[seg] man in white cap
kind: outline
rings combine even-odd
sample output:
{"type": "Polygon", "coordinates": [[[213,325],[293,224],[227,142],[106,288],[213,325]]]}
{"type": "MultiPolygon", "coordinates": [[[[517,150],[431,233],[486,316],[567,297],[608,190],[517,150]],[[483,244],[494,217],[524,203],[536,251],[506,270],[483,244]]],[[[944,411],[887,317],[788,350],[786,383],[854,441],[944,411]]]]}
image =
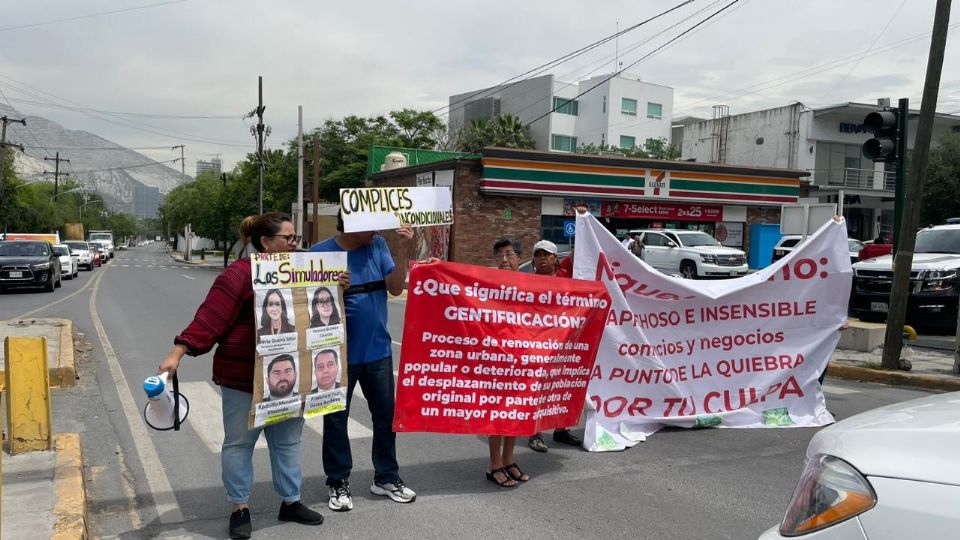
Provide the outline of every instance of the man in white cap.
{"type": "MultiPolygon", "coordinates": [[[[572,277],[568,271],[560,267],[558,256],[558,248],[552,241],[542,240],[533,245],[533,262],[535,274],[558,277],[572,277]]],[[[582,440],[565,428],[554,429],[553,437],[554,441],[577,446],[582,445],[582,440]]],[[[539,452],[547,452],[548,448],[541,435],[537,433],[529,438],[528,445],[532,450],[539,452]]]]}

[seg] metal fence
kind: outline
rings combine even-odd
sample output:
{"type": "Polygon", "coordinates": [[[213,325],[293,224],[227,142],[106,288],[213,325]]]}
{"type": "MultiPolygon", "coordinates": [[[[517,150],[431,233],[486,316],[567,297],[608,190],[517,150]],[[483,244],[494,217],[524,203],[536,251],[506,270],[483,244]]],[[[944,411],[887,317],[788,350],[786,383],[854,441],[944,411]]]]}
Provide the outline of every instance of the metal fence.
{"type": "Polygon", "coordinates": [[[874,182],[877,174],[882,175],[883,179],[882,190],[892,192],[895,188],[895,172],[889,171],[876,172],[872,169],[843,168],[845,169],[808,169],[812,176],[813,184],[820,186],[829,186],[841,188],[851,188],[872,190],[877,189],[874,182]]]}

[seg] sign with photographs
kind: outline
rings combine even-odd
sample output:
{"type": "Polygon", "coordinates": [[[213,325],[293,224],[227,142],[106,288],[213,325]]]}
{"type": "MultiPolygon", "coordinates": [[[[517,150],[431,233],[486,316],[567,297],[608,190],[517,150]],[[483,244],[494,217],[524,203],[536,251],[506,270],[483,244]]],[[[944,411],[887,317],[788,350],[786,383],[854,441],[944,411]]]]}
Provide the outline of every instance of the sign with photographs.
{"type": "Polygon", "coordinates": [[[346,252],[319,253],[255,253],[251,258],[257,343],[253,402],[249,424],[250,428],[274,424],[298,416],[311,417],[344,410],[346,406],[346,342],[344,305],[338,280],[347,267],[346,252]]]}

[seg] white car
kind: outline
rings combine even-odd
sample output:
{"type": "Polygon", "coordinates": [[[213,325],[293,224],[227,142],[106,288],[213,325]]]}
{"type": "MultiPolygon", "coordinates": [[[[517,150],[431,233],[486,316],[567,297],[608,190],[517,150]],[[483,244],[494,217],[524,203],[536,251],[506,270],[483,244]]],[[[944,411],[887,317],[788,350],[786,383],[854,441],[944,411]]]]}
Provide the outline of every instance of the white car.
{"type": "Polygon", "coordinates": [[[55,244],[53,247],[54,252],[59,256],[62,276],[67,279],[72,279],[79,274],[79,267],[78,256],[72,253],[70,247],[64,244],[55,244]]]}
{"type": "Polygon", "coordinates": [[[664,273],[677,273],[688,279],[695,279],[699,277],[738,277],[748,273],[747,255],[741,250],[724,246],[709,235],[701,231],[687,230],[647,229],[645,230],[630,231],[630,235],[639,234],[644,246],[643,261],[664,273]]]}
{"type": "MultiPolygon", "coordinates": [[[[775,262],[788,254],[800,244],[802,240],[802,235],[783,235],[773,249],[772,262],[775,262]]],[[[860,252],[865,246],[865,242],[852,238],[848,238],[848,250],[851,264],[858,262],[860,252]]]]}
{"type": "Polygon", "coordinates": [[[68,246],[73,254],[77,255],[79,266],[84,267],[88,270],[93,270],[94,266],[93,255],[89,245],[83,241],[68,241],[63,244],[68,246]]]}
{"type": "Polygon", "coordinates": [[[960,444],[960,392],[931,396],[879,408],[843,420],[818,432],[808,445],[806,465],[781,524],[764,532],[759,540],[773,540],[797,537],[814,540],[852,540],[951,539],[960,537],[960,469],[957,465],[956,450],[960,444]]]}

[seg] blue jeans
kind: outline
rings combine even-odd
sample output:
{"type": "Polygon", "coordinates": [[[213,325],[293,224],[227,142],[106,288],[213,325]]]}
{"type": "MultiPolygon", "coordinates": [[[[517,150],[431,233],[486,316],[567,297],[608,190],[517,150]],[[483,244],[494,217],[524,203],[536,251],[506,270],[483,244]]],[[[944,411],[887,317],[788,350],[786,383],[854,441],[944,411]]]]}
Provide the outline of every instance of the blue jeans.
{"type": "Polygon", "coordinates": [[[325,415],[322,452],[324,471],[327,476],[326,485],[332,485],[348,478],[352,469],[352,457],[347,429],[347,423],[355,384],[359,384],[368,403],[373,423],[372,460],[375,471],[375,482],[382,483],[391,482],[397,479],[399,469],[396,457],[396,436],[392,427],[394,412],[394,380],[392,368],[392,357],[387,357],[381,360],[359,364],[348,364],[347,395],[347,410],[325,415]]]}
{"type": "Polygon", "coordinates": [[[290,419],[274,425],[248,430],[248,417],[252,402],[252,394],[221,386],[224,435],[221,457],[222,479],[229,501],[236,504],[248,502],[253,481],[253,453],[261,432],[265,435],[268,445],[274,488],[285,503],[300,501],[301,475],[300,441],[304,422],[302,417],[290,419]]]}

